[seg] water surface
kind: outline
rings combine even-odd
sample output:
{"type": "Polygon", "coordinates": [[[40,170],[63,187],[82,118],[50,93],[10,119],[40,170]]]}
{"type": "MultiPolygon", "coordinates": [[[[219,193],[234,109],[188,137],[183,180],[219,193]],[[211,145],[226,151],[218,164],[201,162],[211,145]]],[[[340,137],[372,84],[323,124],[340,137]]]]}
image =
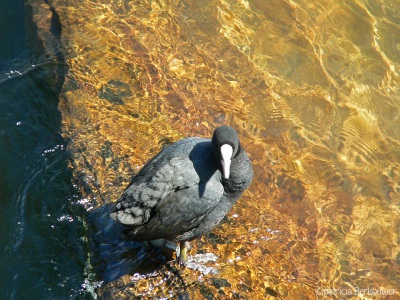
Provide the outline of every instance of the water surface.
{"type": "MultiPolygon", "coordinates": [[[[65,249],[71,258],[66,263],[64,254],[39,263],[28,255],[19,260],[32,262],[43,272],[51,272],[51,259],[58,262],[59,278],[68,278],[64,291],[54,280],[54,276],[43,275],[39,289],[49,280],[52,290],[45,295],[59,295],[68,290],[79,291],[87,278],[93,286],[108,278],[96,292],[103,299],[122,299],[128,295],[142,297],[171,297],[186,293],[193,298],[292,299],[357,298],[361,291],[385,291],[393,296],[363,295],[367,299],[398,299],[400,290],[400,210],[400,146],[400,83],[399,76],[400,48],[400,8],[397,1],[184,1],[86,1],[78,3],[64,0],[48,1],[51,6],[34,0],[30,2],[39,37],[52,59],[65,61],[65,74],[59,90],[52,90],[52,113],[35,111],[45,128],[57,128],[49,138],[46,134],[30,148],[21,143],[21,149],[30,153],[29,162],[35,164],[31,169],[21,168],[15,177],[28,179],[10,189],[15,195],[8,203],[17,207],[12,214],[17,222],[22,202],[42,211],[30,214],[29,232],[24,238],[39,249],[36,253],[54,253],[54,249],[65,249]],[[194,270],[164,267],[153,273],[133,268],[128,262],[136,259],[133,251],[122,252],[121,246],[102,238],[107,222],[100,218],[100,227],[86,226],[85,215],[97,208],[116,200],[134,173],[167,143],[186,136],[210,136],[217,124],[230,124],[238,130],[242,143],[253,160],[255,172],[254,182],[221,225],[210,234],[194,243],[192,254],[216,254],[218,259],[207,264],[217,271],[206,274],[194,270]],[[58,233],[54,243],[49,243],[52,222],[44,216],[55,214],[51,207],[60,209],[55,218],[67,217],[56,223],[70,229],[68,235],[58,233]],[[28,201],[17,200],[25,193],[21,186],[31,186],[42,193],[28,201]],[[50,162],[46,175],[34,176],[35,170],[50,162]],[[61,31],[54,30],[55,21],[60,21],[61,31]],[[49,166],[62,166],[59,174],[49,166]],[[52,37],[61,42],[61,48],[52,37]]],[[[18,121],[9,118],[5,138],[10,139],[18,121]]],[[[14,249],[26,249],[16,247],[14,227],[8,244],[14,249]]],[[[21,267],[19,274],[31,274],[21,267]]]]}
{"type": "Polygon", "coordinates": [[[84,296],[82,285],[87,277],[84,270],[87,258],[87,250],[82,239],[85,235],[85,230],[79,217],[84,217],[84,209],[79,204],[79,195],[71,183],[72,175],[68,167],[69,156],[66,150],[66,142],[61,135],[61,116],[57,107],[60,88],[63,84],[61,71],[65,66],[64,62],[46,50],[36,33],[36,26],[33,22],[31,8],[22,1],[12,1],[7,4],[3,1],[1,8],[0,35],[2,42],[0,49],[0,197],[1,204],[0,221],[0,266],[0,299],[63,299],[84,296]]]}

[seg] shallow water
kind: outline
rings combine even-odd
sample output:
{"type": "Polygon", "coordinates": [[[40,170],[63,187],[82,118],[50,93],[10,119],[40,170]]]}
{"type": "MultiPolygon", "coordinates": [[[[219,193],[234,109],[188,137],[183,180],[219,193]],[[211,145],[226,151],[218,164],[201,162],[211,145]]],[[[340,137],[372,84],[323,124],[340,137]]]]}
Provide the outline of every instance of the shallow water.
{"type": "MultiPolygon", "coordinates": [[[[1,190],[10,212],[2,218],[6,247],[1,256],[2,261],[12,261],[1,275],[2,292],[5,298],[21,299],[28,290],[48,298],[91,297],[92,289],[105,280],[97,294],[103,298],[122,299],[127,296],[166,297],[186,293],[193,298],[296,299],[352,298],[379,299],[398,299],[400,290],[400,165],[400,79],[400,7],[397,1],[148,1],[85,1],[79,4],[71,1],[48,1],[51,7],[40,1],[29,1],[37,31],[37,41],[4,53],[7,74],[1,82],[4,99],[23,99],[23,102],[7,100],[2,128],[4,168],[7,180],[1,190]],[[166,259],[161,252],[149,253],[140,246],[119,241],[101,212],[97,216],[92,210],[116,199],[137,170],[167,143],[190,135],[209,136],[216,125],[224,123],[235,126],[254,164],[255,181],[220,226],[194,244],[191,255],[215,254],[219,259],[206,263],[208,274],[169,265],[158,268],[150,263],[166,259]],[[44,67],[32,68],[32,60],[43,61],[44,67]],[[139,269],[137,263],[144,259],[148,265],[139,269]],[[60,76],[60,64],[65,66],[65,77],[60,76]],[[15,276],[7,276],[13,269],[15,276]]],[[[33,33],[21,33],[26,40],[33,33]]]]}

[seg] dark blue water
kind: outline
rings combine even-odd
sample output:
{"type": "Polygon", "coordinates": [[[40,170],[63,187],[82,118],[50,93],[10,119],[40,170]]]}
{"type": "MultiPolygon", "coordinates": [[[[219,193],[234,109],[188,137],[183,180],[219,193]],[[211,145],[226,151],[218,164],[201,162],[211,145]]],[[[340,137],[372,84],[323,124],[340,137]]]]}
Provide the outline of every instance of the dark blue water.
{"type": "MultiPolygon", "coordinates": [[[[44,48],[36,35],[36,29],[31,21],[29,6],[25,5],[23,0],[1,1],[0,6],[0,192],[0,299],[48,299],[91,298],[89,293],[85,290],[85,280],[89,279],[88,256],[87,231],[84,220],[86,212],[79,204],[80,197],[71,183],[71,174],[68,168],[69,155],[66,149],[66,142],[61,136],[61,117],[57,108],[59,95],[62,84],[64,65],[61,54],[50,55],[44,48]]],[[[55,35],[60,33],[55,19],[52,30],[55,35]]]]}

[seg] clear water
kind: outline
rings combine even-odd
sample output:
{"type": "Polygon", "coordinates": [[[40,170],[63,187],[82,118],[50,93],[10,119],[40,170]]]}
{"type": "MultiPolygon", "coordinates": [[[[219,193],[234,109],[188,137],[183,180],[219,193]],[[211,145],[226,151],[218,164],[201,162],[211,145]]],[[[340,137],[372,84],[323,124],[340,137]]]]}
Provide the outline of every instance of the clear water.
{"type": "Polygon", "coordinates": [[[291,0],[123,1],[117,0],[53,1],[27,0],[31,7],[19,0],[1,7],[0,30],[0,134],[1,208],[0,299],[54,299],[99,297],[113,299],[135,295],[164,297],[179,294],[186,287],[192,298],[295,299],[341,299],[339,293],[358,300],[358,290],[383,289],[397,299],[400,294],[400,117],[400,8],[398,0],[314,1],[291,0]],[[107,219],[87,216],[94,207],[116,200],[134,173],[166,143],[187,136],[209,136],[216,124],[227,123],[236,127],[243,143],[254,164],[255,177],[251,187],[234,207],[224,222],[210,234],[193,243],[192,255],[212,254],[219,257],[206,266],[214,271],[205,274],[186,267],[178,277],[167,268],[155,273],[137,269],[136,259],[146,259],[147,252],[139,245],[113,241],[113,232],[107,232],[107,219]],[[51,19],[49,2],[58,16],[51,19]],[[87,225],[90,219],[97,222],[97,228],[87,225]]]}

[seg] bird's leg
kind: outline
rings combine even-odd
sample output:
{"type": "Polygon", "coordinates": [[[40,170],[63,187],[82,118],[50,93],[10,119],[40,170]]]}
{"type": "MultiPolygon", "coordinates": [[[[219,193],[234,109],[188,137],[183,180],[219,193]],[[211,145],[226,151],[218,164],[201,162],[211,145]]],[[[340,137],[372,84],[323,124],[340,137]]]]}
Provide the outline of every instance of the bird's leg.
{"type": "Polygon", "coordinates": [[[156,240],[150,240],[149,242],[152,246],[165,249],[176,250],[177,246],[176,243],[174,243],[168,240],[162,239],[158,239],[156,240]]]}
{"type": "Polygon", "coordinates": [[[180,250],[179,259],[179,263],[184,266],[186,263],[188,259],[187,251],[190,245],[189,246],[189,242],[185,241],[181,241],[180,244],[180,250]]]}

